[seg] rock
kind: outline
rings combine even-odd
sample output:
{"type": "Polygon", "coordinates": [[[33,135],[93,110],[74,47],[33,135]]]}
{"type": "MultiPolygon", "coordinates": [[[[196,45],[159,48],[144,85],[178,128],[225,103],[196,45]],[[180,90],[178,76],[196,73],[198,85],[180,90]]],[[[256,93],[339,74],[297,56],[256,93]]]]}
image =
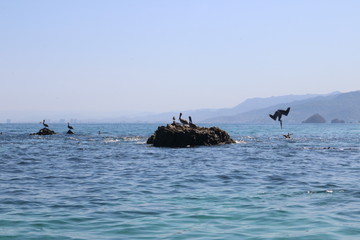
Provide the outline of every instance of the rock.
{"type": "Polygon", "coordinates": [[[73,134],[75,133],[70,130],[68,130],[67,134],[73,134]]]}
{"type": "Polygon", "coordinates": [[[346,121],[342,120],[336,118],[332,120],[331,119],[331,123],[346,123],[344,122],[346,121]]]}
{"type": "Polygon", "coordinates": [[[29,134],[32,135],[51,135],[56,134],[56,132],[47,128],[42,128],[44,129],[40,129],[37,133],[29,134]]]}
{"type": "Polygon", "coordinates": [[[184,126],[177,124],[169,124],[166,126],[161,126],[157,129],[153,135],[148,138],[147,143],[152,144],[156,147],[178,147],[207,146],[223,144],[231,144],[236,142],[232,139],[231,139],[227,132],[216,127],[207,128],[201,127],[194,127],[184,126]]]}
{"type": "Polygon", "coordinates": [[[323,117],[319,114],[315,114],[313,115],[301,123],[325,123],[326,121],[324,117],[323,117]]]}

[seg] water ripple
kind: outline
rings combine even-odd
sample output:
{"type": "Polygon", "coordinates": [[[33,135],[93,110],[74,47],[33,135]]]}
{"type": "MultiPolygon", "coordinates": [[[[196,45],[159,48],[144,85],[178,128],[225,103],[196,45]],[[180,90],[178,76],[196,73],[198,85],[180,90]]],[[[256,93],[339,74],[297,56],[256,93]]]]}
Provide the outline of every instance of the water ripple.
{"type": "Polygon", "coordinates": [[[302,126],[292,126],[293,138],[289,140],[282,137],[282,132],[273,126],[229,125],[221,126],[232,134],[237,144],[209,147],[199,147],[183,149],[172,149],[148,147],[144,142],[157,126],[144,124],[92,125],[78,125],[77,134],[70,137],[64,134],[48,137],[30,136],[20,130],[0,136],[0,239],[78,239],[280,239],[357,239],[360,234],[359,225],[360,193],[358,183],[360,179],[359,144],[360,132],[352,127],[328,126],[327,132],[331,132],[331,136],[324,135],[324,130],[306,129],[302,126]]]}

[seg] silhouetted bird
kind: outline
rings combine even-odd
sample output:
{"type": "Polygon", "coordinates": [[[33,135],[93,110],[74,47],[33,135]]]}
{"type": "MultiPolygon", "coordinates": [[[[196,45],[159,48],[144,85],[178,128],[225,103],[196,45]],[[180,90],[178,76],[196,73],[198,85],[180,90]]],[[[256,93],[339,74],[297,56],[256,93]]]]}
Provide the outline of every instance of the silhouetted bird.
{"type": "Polygon", "coordinates": [[[189,126],[193,128],[196,128],[196,126],[197,125],[193,124],[191,116],[189,116],[189,126]]]}
{"type": "Polygon", "coordinates": [[[288,139],[290,139],[292,134],[293,133],[289,133],[285,135],[283,135],[283,136],[288,139]]]}
{"type": "Polygon", "coordinates": [[[73,127],[69,125],[69,124],[68,122],[68,127],[69,129],[73,129],[73,127]]]}
{"type": "Polygon", "coordinates": [[[177,123],[176,120],[175,116],[173,116],[173,121],[171,125],[177,127],[181,126],[181,124],[177,123]]]}
{"type": "Polygon", "coordinates": [[[274,120],[276,120],[278,117],[278,121],[280,122],[281,129],[282,127],[282,122],[281,118],[283,114],[284,115],[287,116],[290,110],[290,108],[289,106],[286,110],[278,109],[274,114],[274,115],[269,114],[270,117],[274,120]]]}
{"type": "Polygon", "coordinates": [[[184,125],[188,125],[188,122],[186,120],[181,118],[182,114],[181,112],[179,116],[179,121],[184,125]]]}
{"type": "Polygon", "coordinates": [[[45,123],[45,120],[43,120],[42,125],[43,123],[44,127],[48,128],[49,127],[48,124],[45,123]]]}

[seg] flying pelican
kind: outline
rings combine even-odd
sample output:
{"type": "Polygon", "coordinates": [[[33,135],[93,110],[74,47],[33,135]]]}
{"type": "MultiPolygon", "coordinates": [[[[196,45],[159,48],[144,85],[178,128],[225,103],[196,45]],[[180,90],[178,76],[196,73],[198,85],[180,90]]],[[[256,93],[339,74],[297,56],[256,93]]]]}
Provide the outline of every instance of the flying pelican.
{"type": "Polygon", "coordinates": [[[197,125],[193,124],[191,116],[189,116],[189,126],[192,128],[196,128],[196,126],[197,125]]]}
{"type": "Polygon", "coordinates": [[[181,112],[179,116],[179,121],[184,125],[188,125],[189,124],[186,120],[181,118],[182,114],[181,112]]]}
{"type": "Polygon", "coordinates": [[[282,122],[281,118],[283,114],[284,115],[287,116],[290,110],[290,108],[289,106],[286,110],[278,109],[274,114],[274,115],[269,114],[270,117],[274,120],[276,120],[278,117],[278,121],[280,122],[281,129],[282,127],[282,122]]]}
{"type": "Polygon", "coordinates": [[[69,124],[68,122],[68,127],[69,129],[73,129],[73,127],[69,125],[69,124]]]}
{"type": "Polygon", "coordinates": [[[49,127],[48,124],[45,123],[45,121],[44,119],[42,123],[46,129],[47,128],[49,127]]]}

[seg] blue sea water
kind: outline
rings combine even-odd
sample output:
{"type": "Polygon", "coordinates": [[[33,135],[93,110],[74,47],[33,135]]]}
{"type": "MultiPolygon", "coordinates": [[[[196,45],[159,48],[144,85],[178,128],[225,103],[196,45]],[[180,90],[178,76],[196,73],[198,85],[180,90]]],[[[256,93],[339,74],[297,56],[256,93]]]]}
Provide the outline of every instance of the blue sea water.
{"type": "Polygon", "coordinates": [[[237,143],[211,147],[198,147],[181,149],[157,148],[147,145],[146,140],[157,128],[158,124],[75,124],[75,135],[66,135],[66,126],[52,123],[49,127],[60,134],[50,136],[30,136],[29,133],[37,132],[42,126],[34,124],[1,124],[0,129],[0,182],[0,239],[39,240],[160,239],[360,239],[360,124],[285,125],[283,130],[277,125],[217,125],[226,130],[237,143]],[[292,139],[285,139],[281,134],[293,133],[292,139]]]}

